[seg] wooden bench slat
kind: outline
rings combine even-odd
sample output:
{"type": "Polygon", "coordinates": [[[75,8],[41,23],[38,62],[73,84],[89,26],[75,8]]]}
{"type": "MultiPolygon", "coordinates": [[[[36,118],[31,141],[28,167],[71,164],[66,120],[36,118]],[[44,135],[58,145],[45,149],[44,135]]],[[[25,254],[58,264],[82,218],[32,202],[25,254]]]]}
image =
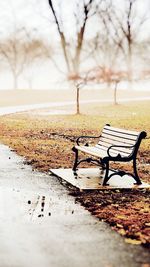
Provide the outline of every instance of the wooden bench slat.
{"type": "MultiPolygon", "coordinates": [[[[116,151],[121,152],[125,152],[127,154],[131,154],[131,153],[133,150],[133,148],[129,148],[117,147],[112,148],[116,151]]],[[[113,145],[118,145],[113,143],[112,144],[103,142],[100,141],[96,146],[98,147],[99,145],[99,147],[103,146],[107,148],[108,150],[109,147],[113,145]]]]}
{"type": "MultiPolygon", "coordinates": [[[[75,148],[85,153],[87,153],[100,158],[103,158],[108,156],[107,151],[108,150],[104,147],[98,148],[95,146],[85,147],[87,146],[75,146],[75,148]]],[[[118,155],[119,152],[114,150],[113,148],[111,151],[111,156],[115,156],[114,157],[118,155]]],[[[126,153],[122,152],[120,152],[120,155],[124,157],[127,157],[128,155],[126,153]]]]}
{"type": "Polygon", "coordinates": [[[137,140],[138,136],[135,136],[131,135],[133,136],[126,134],[122,134],[117,132],[109,131],[105,129],[104,129],[101,136],[103,136],[104,133],[106,137],[106,135],[112,137],[117,137],[121,139],[123,139],[135,141],[137,140]]]}
{"type": "MultiPolygon", "coordinates": [[[[120,150],[117,148],[113,148],[110,150],[110,154],[113,155],[118,155],[119,154],[123,156],[128,157],[132,152],[131,150],[130,152],[126,151],[120,149],[120,150]]],[[[106,152],[106,154],[109,147],[102,146],[98,145],[96,145],[97,149],[99,147],[100,150],[105,150],[106,152]]]]}
{"type": "Polygon", "coordinates": [[[123,132],[125,133],[114,131],[113,131],[110,129],[111,130],[107,129],[103,129],[102,134],[103,132],[111,135],[112,133],[115,137],[115,135],[118,136],[123,137],[121,138],[126,138],[135,140],[139,135],[139,134],[134,135],[136,134],[132,135],[134,134],[130,134],[123,132]]]}
{"type": "Polygon", "coordinates": [[[122,142],[118,142],[117,140],[113,140],[113,141],[109,139],[105,139],[101,138],[98,143],[98,145],[102,145],[103,147],[103,145],[109,147],[113,145],[118,146],[122,146],[120,147],[125,146],[129,146],[124,149],[130,150],[129,151],[133,149],[132,145],[128,145],[122,142]]]}
{"type": "Polygon", "coordinates": [[[105,142],[111,145],[112,144],[118,145],[131,146],[135,144],[135,141],[131,140],[126,140],[126,139],[124,140],[116,138],[118,137],[114,138],[116,137],[110,138],[107,137],[109,136],[101,136],[98,143],[101,141],[105,142]]]}
{"type": "Polygon", "coordinates": [[[106,125],[106,127],[105,125],[103,129],[108,129],[106,130],[114,131],[120,133],[124,133],[125,134],[138,136],[139,134],[140,133],[136,131],[132,131],[124,129],[117,128],[109,126],[106,125]]]}

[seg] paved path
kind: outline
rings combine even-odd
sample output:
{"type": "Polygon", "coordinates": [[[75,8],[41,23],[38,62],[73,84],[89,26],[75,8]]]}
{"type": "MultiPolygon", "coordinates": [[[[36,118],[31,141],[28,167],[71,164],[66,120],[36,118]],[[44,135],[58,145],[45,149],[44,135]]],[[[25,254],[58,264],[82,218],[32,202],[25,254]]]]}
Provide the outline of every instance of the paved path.
{"type": "MultiPolygon", "coordinates": [[[[0,107],[0,115],[5,115],[18,112],[22,112],[36,109],[47,108],[52,108],[56,107],[60,108],[61,107],[74,106],[76,105],[76,101],[66,101],[62,102],[53,102],[40,104],[24,105],[16,106],[4,107],[0,107]]],[[[118,98],[118,100],[120,103],[138,101],[143,101],[150,100],[150,97],[146,96],[148,97],[143,97],[125,98],[118,98]]],[[[80,104],[97,103],[112,103],[112,99],[109,99],[108,98],[104,99],[82,100],[81,99],[80,104]]],[[[52,109],[49,113],[50,114],[54,115],[58,113],[59,114],[61,114],[62,110],[60,113],[59,109],[57,113],[57,111],[52,109]]]]}
{"type": "Polygon", "coordinates": [[[74,198],[68,195],[67,189],[54,177],[43,173],[32,171],[31,167],[23,164],[23,159],[10,150],[5,145],[0,145],[0,267],[81,267],[138,267],[145,263],[150,263],[149,254],[147,250],[139,246],[127,245],[119,235],[111,230],[110,227],[94,218],[82,207],[74,202],[74,198]]]}

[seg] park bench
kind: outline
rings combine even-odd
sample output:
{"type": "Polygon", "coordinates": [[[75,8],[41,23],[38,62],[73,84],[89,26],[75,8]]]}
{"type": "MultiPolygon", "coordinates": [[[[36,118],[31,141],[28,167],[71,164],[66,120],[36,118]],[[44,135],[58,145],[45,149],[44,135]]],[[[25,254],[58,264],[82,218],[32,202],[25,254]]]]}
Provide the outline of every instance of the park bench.
{"type": "Polygon", "coordinates": [[[73,171],[76,172],[78,165],[83,162],[93,163],[101,167],[105,171],[105,175],[103,181],[103,185],[107,185],[108,180],[114,175],[118,174],[122,177],[126,174],[131,175],[135,180],[138,185],[142,183],[138,175],[136,164],[136,159],[139,147],[141,142],[146,136],[146,132],[144,131],[141,132],[131,131],[123,129],[111,127],[109,124],[106,124],[103,129],[99,137],[85,136],[80,136],[76,141],[77,144],[72,149],[75,153],[75,160],[73,168],[73,171]],[[110,169],[110,162],[130,162],[131,160],[133,163],[133,174],[120,170],[114,170],[110,169]],[[93,145],[88,145],[90,144],[85,142],[89,139],[91,140],[91,138],[98,139],[97,144],[93,145]],[[89,157],[78,160],[79,151],[89,155],[91,156],[89,157]],[[85,143],[81,144],[82,139],[85,143]]]}

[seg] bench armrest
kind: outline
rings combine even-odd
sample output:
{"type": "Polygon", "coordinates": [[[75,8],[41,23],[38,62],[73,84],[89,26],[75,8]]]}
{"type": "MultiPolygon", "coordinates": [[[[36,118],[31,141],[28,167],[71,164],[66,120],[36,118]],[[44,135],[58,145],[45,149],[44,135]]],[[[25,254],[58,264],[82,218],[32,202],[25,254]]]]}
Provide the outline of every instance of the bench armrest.
{"type": "MultiPolygon", "coordinates": [[[[81,136],[79,137],[78,137],[76,141],[77,145],[80,145],[80,139],[96,139],[101,137],[99,136],[81,136]]],[[[87,146],[88,146],[88,143],[84,144],[87,146]]]]}
{"type": "MultiPolygon", "coordinates": [[[[110,153],[112,153],[109,151],[113,148],[134,148],[135,146],[136,145],[128,146],[123,146],[117,145],[113,145],[109,147],[107,151],[108,156],[111,157],[112,157],[110,153]]],[[[121,156],[119,152],[118,155],[115,157],[121,156]]]]}

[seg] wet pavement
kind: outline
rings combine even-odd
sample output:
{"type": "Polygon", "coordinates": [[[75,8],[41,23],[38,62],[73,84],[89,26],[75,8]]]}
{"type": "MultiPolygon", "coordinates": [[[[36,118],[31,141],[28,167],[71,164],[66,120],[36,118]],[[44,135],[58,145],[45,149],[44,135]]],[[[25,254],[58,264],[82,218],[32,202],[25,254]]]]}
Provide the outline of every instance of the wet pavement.
{"type": "Polygon", "coordinates": [[[89,212],[75,202],[74,198],[68,195],[68,191],[64,186],[60,184],[56,177],[35,171],[32,171],[31,167],[23,164],[23,158],[19,157],[6,146],[0,144],[0,242],[0,267],[81,267],[138,267],[150,262],[150,255],[147,249],[140,246],[129,245],[125,243],[123,238],[116,233],[112,231],[108,225],[91,216],[89,212]]]}

